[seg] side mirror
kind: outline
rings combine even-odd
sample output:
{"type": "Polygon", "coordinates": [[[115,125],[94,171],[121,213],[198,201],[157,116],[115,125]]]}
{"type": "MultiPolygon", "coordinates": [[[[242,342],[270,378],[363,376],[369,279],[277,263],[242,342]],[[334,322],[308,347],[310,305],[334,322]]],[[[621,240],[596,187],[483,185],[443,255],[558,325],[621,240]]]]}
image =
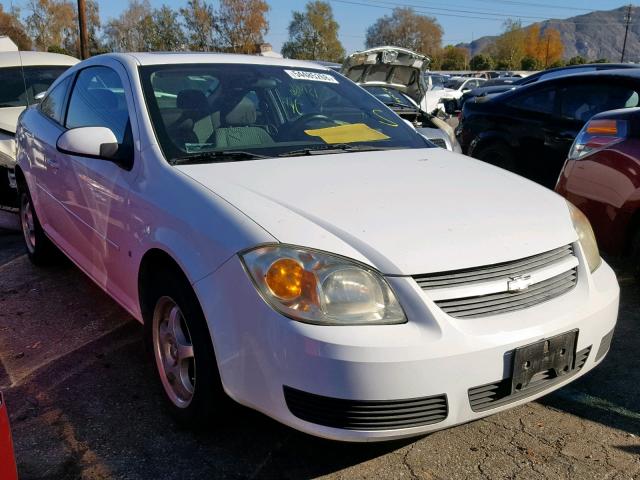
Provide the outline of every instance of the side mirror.
{"type": "Polygon", "coordinates": [[[465,93],[471,91],[471,88],[466,87],[462,89],[462,92],[465,93]]]}
{"type": "Polygon", "coordinates": [[[34,96],[34,101],[37,103],[41,103],[44,98],[46,95],[46,91],[44,91],[39,93],[34,96]]]}
{"type": "Polygon", "coordinates": [[[103,127],[81,127],[68,130],[61,135],[57,141],[57,149],[61,152],[67,154],[114,161],[118,162],[122,159],[120,153],[120,147],[114,134],[109,128],[103,127]]]}

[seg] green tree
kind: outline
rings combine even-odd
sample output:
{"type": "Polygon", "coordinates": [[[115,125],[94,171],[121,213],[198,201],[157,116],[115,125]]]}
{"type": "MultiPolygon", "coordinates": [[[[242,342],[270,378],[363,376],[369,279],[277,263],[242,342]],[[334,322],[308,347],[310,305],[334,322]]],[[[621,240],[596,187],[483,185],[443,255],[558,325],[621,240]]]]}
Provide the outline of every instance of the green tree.
{"type": "Polygon", "coordinates": [[[266,16],[269,10],[269,6],[265,0],[220,0],[220,9],[218,15],[217,30],[219,34],[219,44],[226,51],[237,53],[256,53],[260,44],[264,42],[263,37],[268,31],[269,25],[266,16]]]}
{"type": "Polygon", "coordinates": [[[528,71],[537,70],[540,68],[538,60],[535,57],[527,55],[521,59],[521,69],[524,70],[528,71]]]}
{"type": "Polygon", "coordinates": [[[27,29],[33,40],[35,48],[46,52],[50,46],[64,48],[64,42],[66,38],[77,34],[77,27],[75,21],[75,13],[73,4],[66,0],[29,0],[27,4],[27,10],[32,13],[26,18],[27,29]]]}
{"type": "Polygon", "coordinates": [[[215,13],[212,5],[205,0],[188,0],[186,6],[180,9],[180,13],[184,21],[188,46],[190,50],[199,51],[210,51],[216,49],[215,32],[216,26],[215,17],[215,13]]]}
{"type": "Polygon", "coordinates": [[[31,39],[29,37],[24,26],[20,20],[20,12],[18,8],[13,8],[8,12],[4,12],[2,5],[0,5],[0,35],[9,36],[20,50],[30,50],[32,45],[31,39]]]}
{"type": "Polygon", "coordinates": [[[380,18],[366,30],[366,48],[371,48],[386,45],[392,45],[409,49],[425,55],[435,56],[441,48],[443,30],[434,18],[418,14],[411,8],[398,7],[394,9],[390,16],[386,15],[380,18]]]}
{"type": "Polygon", "coordinates": [[[105,37],[110,49],[116,51],[146,51],[150,49],[148,41],[153,35],[153,11],[148,0],[130,0],[128,8],[122,12],[118,18],[109,20],[105,27],[105,37]]]}
{"type": "Polygon", "coordinates": [[[152,26],[148,29],[151,36],[146,43],[150,50],[157,51],[174,51],[184,49],[186,42],[186,38],[178,18],[178,13],[168,6],[164,4],[162,7],[153,11],[152,16],[152,26]]]}
{"type": "Polygon", "coordinates": [[[470,63],[470,69],[475,70],[489,70],[493,68],[493,62],[491,57],[487,55],[481,54],[477,54],[471,58],[470,63]]]}
{"type": "Polygon", "coordinates": [[[443,51],[441,65],[441,70],[462,70],[466,69],[467,65],[468,52],[465,48],[456,47],[452,45],[447,45],[443,51]]]}
{"type": "Polygon", "coordinates": [[[503,34],[496,38],[492,44],[487,49],[496,62],[498,69],[498,65],[505,67],[500,69],[512,70],[519,68],[525,53],[525,44],[526,32],[522,28],[521,22],[508,19],[504,24],[504,30],[503,34]]]}
{"type": "Polygon", "coordinates": [[[320,60],[340,62],[344,59],[345,51],[338,38],[339,25],[334,19],[331,5],[325,1],[316,0],[307,2],[304,12],[294,11],[292,20],[288,26],[289,40],[285,42],[282,48],[282,53],[285,57],[309,60],[320,60]]]}
{"type": "Polygon", "coordinates": [[[568,60],[568,65],[579,65],[586,64],[587,62],[586,58],[583,57],[579,55],[572,57],[568,60]]]}

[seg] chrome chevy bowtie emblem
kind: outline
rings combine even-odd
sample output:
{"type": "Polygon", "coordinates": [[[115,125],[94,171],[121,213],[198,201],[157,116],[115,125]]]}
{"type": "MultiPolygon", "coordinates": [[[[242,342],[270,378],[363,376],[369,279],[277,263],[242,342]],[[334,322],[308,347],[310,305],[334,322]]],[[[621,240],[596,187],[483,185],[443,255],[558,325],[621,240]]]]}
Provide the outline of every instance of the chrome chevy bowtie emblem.
{"type": "Polygon", "coordinates": [[[519,292],[525,290],[532,284],[531,275],[522,275],[518,276],[510,277],[507,286],[507,290],[512,293],[519,292]]]}

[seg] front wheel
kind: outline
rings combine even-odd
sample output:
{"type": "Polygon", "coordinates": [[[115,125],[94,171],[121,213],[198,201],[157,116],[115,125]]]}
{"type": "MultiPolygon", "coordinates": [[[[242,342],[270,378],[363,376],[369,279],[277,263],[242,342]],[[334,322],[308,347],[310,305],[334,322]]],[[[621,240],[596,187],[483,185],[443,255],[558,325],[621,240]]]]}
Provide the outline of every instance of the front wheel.
{"type": "Polygon", "coordinates": [[[204,316],[196,297],[188,283],[179,281],[174,274],[168,273],[157,278],[158,284],[153,290],[154,304],[153,312],[145,320],[146,338],[169,411],[179,422],[191,428],[201,428],[219,422],[230,402],[222,388],[212,343],[204,316]]]}
{"type": "Polygon", "coordinates": [[[41,266],[51,264],[58,256],[57,249],[45,234],[34,209],[33,202],[28,190],[25,188],[20,191],[19,197],[20,197],[19,209],[20,221],[25,245],[29,259],[34,265],[41,266]]]}

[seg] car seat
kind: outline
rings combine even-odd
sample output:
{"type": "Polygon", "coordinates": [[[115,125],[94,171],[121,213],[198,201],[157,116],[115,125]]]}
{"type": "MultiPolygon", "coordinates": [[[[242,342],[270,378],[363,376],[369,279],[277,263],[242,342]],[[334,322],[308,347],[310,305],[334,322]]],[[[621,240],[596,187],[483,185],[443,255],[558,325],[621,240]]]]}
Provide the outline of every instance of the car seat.
{"type": "Polygon", "coordinates": [[[215,130],[213,134],[212,139],[217,148],[240,147],[244,147],[255,146],[274,143],[272,138],[265,129],[255,125],[257,114],[256,108],[254,102],[248,98],[245,97],[223,117],[225,126],[215,130]]]}

